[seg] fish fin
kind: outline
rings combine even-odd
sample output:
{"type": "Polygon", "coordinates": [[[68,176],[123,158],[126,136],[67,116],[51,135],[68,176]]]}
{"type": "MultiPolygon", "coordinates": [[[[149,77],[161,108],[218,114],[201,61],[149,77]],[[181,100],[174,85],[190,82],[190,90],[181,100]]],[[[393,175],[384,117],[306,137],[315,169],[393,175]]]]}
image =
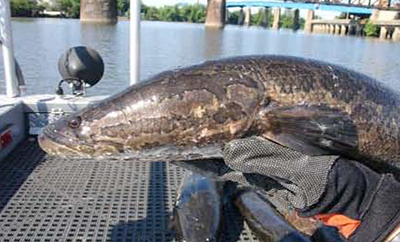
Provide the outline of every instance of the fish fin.
{"type": "Polygon", "coordinates": [[[330,154],[345,155],[355,153],[358,144],[357,135],[357,130],[355,125],[347,113],[336,109],[324,106],[297,106],[295,107],[277,107],[264,111],[262,119],[268,126],[268,132],[264,134],[264,137],[290,148],[309,155],[323,155],[330,154]]]}

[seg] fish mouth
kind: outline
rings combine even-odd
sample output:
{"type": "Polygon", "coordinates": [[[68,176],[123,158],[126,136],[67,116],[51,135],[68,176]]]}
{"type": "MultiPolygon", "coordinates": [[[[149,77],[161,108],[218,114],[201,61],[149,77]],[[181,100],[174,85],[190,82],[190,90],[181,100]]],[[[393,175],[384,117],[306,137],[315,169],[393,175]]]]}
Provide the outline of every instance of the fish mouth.
{"type": "Polygon", "coordinates": [[[79,151],[83,149],[87,152],[91,153],[93,148],[86,144],[84,144],[78,140],[72,139],[57,132],[56,128],[54,124],[50,124],[38,137],[39,146],[48,154],[52,156],[72,157],[76,157],[89,158],[89,154],[79,151]],[[74,143],[75,147],[70,146],[74,143]]]}

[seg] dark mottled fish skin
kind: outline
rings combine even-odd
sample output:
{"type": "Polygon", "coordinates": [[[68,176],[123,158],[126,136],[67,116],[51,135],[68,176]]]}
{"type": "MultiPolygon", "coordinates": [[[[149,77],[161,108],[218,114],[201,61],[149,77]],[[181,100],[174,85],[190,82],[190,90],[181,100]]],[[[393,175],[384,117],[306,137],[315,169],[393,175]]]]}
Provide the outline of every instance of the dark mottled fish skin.
{"type": "Polygon", "coordinates": [[[172,225],[172,229],[176,231],[176,237],[178,241],[188,241],[192,242],[219,241],[223,216],[222,203],[223,182],[219,182],[203,176],[191,173],[187,173],[184,178],[179,189],[177,201],[173,212],[172,225]]]}
{"type": "MultiPolygon", "coordinates": [[[[326,154],[340,154],[356,159],[364,159],[379,161],[383,164],[400,161],[399,150],[399,131],[400,111],[398,95],[369,77],[341,67],[322,62],[294,57],[276,56],[248,56],[212,61],[182,69],[164,72],[146,81],[130,87],[123,92],[96,105],[59,120],[45,129],[39,140],[42,148],[50,154],[58,155],[95,157],[100,156],[130,156],[139,159],[154,155],[151,159],[176,160],[188,160],[209,157],[202,154],[201,148],[209,146],[219,147],[231,140],[252,135],[260,135],[281,144],[311,155],[326,154]],[[176,152],[168,157],[159,157],[152,152],[145,152],[160,147],[176,147],[176,152]],[[199,149],[192,155],[180,155],[183,150],[189,150],[193,148],[199,149]]],[[[216,152],[214,157],[221,157],[220,153],[216,152]]]]}
{"type": "Polygon", "coordinates": [[[276,211],[267,201],[262,199],[256,192],[249,190],[241,191],[235,201],[235,204],[246,221],[259,240],[267,242],[291,242],[295,241],[310,242],[309,238],[305,235],[301,233],[292,226],[279,214],[276,211]]]}

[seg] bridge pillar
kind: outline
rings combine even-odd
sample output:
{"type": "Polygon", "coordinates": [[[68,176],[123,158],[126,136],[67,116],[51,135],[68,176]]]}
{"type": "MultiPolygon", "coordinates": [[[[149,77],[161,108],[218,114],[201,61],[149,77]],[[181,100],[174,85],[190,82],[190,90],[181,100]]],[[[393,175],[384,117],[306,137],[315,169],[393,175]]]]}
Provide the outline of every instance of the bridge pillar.
{"type": "Polygon", "coordinates": [[[346,30],[347,32],[346,27],[346,25],[341,25],[341,28],[340,33],[342,36],[346,35],[346,30]]]}
{"type": "Polygon", "coordinates": [[[341,30],[341,26],[339,25],[335,25],[335,34],[339,35],[341,30]]]}
{"type": "Polygon", "coordinates": [[[245,16],[244,17],[244,12],[242,7],[239,12],[238,23],[238,25],[243,25],[245,16]]]}
{"type": "Polygon", "coordinates": [[[350,24],[349,27],[348,31],[348,35],[355,35],[356,29],[356,28],[355,24],[350,24]]]}
{"type": "Polygon", "coordinates": [[[319,27],[321,26],[314,24],[315,25],[311,24],[311,27],[312,31],[308,30],[307,29],[305,24],[305,31],[309,33],[314,32],[318,33],[319,31],[319,27]]]}
{"type": "Polygon", "coordinates": [[[319,24],[315,25],[313,27],[314,29],[317,25],[318,26],[318,30],[316,30],[320,33],[323,33],[324,27],[323,29],[323,25],[319,24]]]}
{"type": "Polygon", "coordinates": [[[117,21],[117,1],[111,0],[80,0],[80,21],[83,22],[109,23],[115,24],[117,21]]]}
{"type": "Polygon", "coordinates": [[[269,9],[267,8],[264,8],[260,9],[262,16],[262,26],[266,28],[269,27],[269,9]]]}
{"type": "Polygon", "coordinates": [[[273,29],[278,30],[280,27],[280,15],[281,9],[279,8],[275,8],[273,11],[274,16],[273,23],[273,29]]]}
{"type": "Polygon", "coordinates": [[[319,24],[317,25],[319,30],[318,29],[319,33],[324,33],[325,29],[325,25],[321,24],[319,24]]]}
{"type": "Polygon", "coordinates": [[[386,39],[388,34],[388,29],[385,27],[381,27],[380,30],[380,37],[378,38],[382,39],[386,39]]]}
{"type": "Polygon", "coordinates": [[[299,9],[295,9],[294,11],[293,18],[293,24],[292,29],[295,31],[297,31],[300,27],[299,9]]]}
{"type": "Polygon", "coordinates": [[[223,28],[225,24],[226,0],[208,0],[207,3],[206,19],[205,24],[206,27],[223,28]]]}
{"type": "Polygon", "coordinates": [[[400,41],[400,27],[396,27],[395,26],[394,31],[392,35],[392,39],[395,41],[400,41]]]}
{"type": "Polygon", "coordinates": [[[305,25],[305,31],[308,33],[314,32],[318,33],[318,25],[312,24],[311,23],[311,27],[312,31],[307,30],[306,23],[305,25]]]}
{"type": "Polygon", "coordinates": [[[247,7],[245,11],[245,17],[244,24],[248,27],[252,26],[251,25],[251,8],[249,7],[247,7]]]}
{"type": "Polygon", "coordinates": [[[331,34],[332,32],[332,26],[333,25],[329,24],[327,26],[327,33],[331,34]]]}
{"type": "Polygon", "coordinates": [[[357,22],[356,27],[356,34],[357,36],[361,36],[363,31],[363,28],[361,24],[359,23],[361,22],[357,22]]]}
{"type": "Polygon", "coordinates": [[[327,24],[323,24],[323,32],[325,33],[329,33],[329,25],[327,24]]]}
{"type": "Polygon", "coordinates": [[[306,18],[305,23],[305,31],[309,33],[313,32],[313,28],[312,21],[314,17],[314,10],[309,10],[308,9],[306,18]]]}

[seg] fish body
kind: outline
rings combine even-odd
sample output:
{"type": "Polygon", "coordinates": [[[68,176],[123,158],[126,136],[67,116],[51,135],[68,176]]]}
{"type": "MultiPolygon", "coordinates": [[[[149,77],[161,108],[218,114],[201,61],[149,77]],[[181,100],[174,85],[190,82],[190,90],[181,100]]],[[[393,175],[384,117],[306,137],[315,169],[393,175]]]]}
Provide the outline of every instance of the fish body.
{"type": "Polygon", "coordinates": [[[279,214],[275,210],[270,203],[263,199],[255,192],[251,190],[246,191],[242,191],[235,200],[235,204],[251,229],[260,241],[270,242],[299,241],[305,242],[310,240],[308,237],[297,230],[291,225],[279,214]]]}
{"type": "Polygon", "coordinates": [[[203,176],[191,173],[187,173],[181,183],[178,193],[176,204],[173,212],[172,227],[176,232],[176,238],[180,241],[202,242],[207,241],[219,241],[222,218],[222,199],[223,183],[207,178],[203,176]]]}
{"type": "Polygon", "coordinates": [[[74,114],[60,119],[47,127],[39,138],[40,146],[50,154],[57,155],[85,157],[120,157],[142,160],[195,160],[211,158],[222,158],[222,148],[225,143],[235,139],[255,135],[264,137],[283,145],[311,155],[330,154],[338,154],[355,159],[365,159],[384,164],[400,162],[399,136],[400,104],[398,95],[368,76],[328,63],[295,57],[277,56],[247,56],[211,61],[198,65],[161,73],[93,106],[88,107],[74,114]]]}

